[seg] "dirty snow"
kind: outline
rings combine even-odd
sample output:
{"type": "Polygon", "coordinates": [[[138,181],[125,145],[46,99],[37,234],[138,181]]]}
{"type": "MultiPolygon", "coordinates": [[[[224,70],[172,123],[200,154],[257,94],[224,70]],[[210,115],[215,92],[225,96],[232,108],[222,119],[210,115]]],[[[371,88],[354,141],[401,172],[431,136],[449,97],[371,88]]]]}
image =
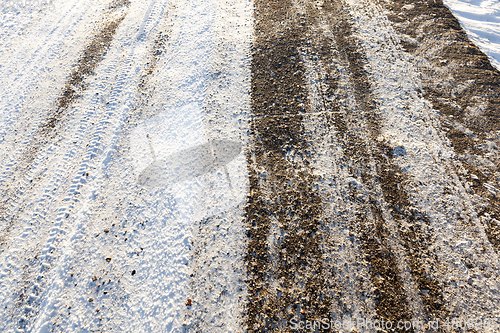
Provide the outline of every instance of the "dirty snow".
{"type": "MultiPolygon", "coordinates": [[[[7,220],[1,215],[0,296],[0,332],[91,331],[119,331],[152,332],[180,331],[185,325],[203,331],[235,332],[241,330],[245,285],[244,201],[247,195],[246,156],[249,141],[247,113],[250,107],[250,48],[253,26],[252,2],[231,0],[157,0],[146,3],[132,1],[118,30],[108,52],[91,79],[88,88],[67,113],[56,138],[38,151],[27,174],[16,174],[20,189],[1,211],[16,221],[13,229],[8,229],[7,220]],[[186,163],[201,168],[194,178],[181,169],[178,178],[139,188],[140,175],[157,161],[166,161],[186,151],[191,153],[186,163]],[[157,71],[151,74],[148,102],[136,90],[158,32],[168,31],[168,51],[158,56],[157,71]],[[226,142],[219,149],[229,152],[216,162],[198,161],[214,143],[226,142]],[[130,115],[141,112],[149,115],[146,119],[130,115]],[[186,308],[186,300],[192,298],[192,309],[186,308]],[[193,259],[192,249],[201,249],[193,259]]],[[[98,23],[109,18],[102,14],[112,1],[56,1],[46,8],[10,8],[3,4],[0,13],[0,187],[7,192],[15,164],[29,149],[30,140],[53,106],[74,66],[98,23]]],[[[376,96],[385,102],[386,140],[405,147],[409,155],[398,159],[400,166],[421,182],[412,203],[430,210],[439,238],[437,245],[446,250],[440,259],[450,276],[455,269],[456,281],[466,281],[469,273],[463,264],[453,264],[450,260],[469,255],[478,261],[499,262],[488,247],[489,258],[480,258],[475,254],[482,244],[472,236],[466,246],[459,241],[462,230],[450,216],[457,207],[469,209],[469,199],[454,179],[444,177],[445,167],[437,162],[453,155],[436,128],[424,124],[434,124],[435,112],[416,92],[419,83],[408,58],[395,43],[383,41],[397,39],[388,22],[368,20],[361,1],[350,0],[352,16],[362,15],[356,26],[372,68],[367,71],[377,83],[376,96]],[[438,212],[438,181],[455,189],[443,213],[438,212]],[[375,40],[370,31],[379,31],[384,40],[375,40]],[[405,86],[406,97],[402,98],[399,86],[405,86]],[[402,106],[412,104],[409,111],[402,106]]],[[[476,1],[445,0],[477,45],[492,58],[493,64],[500,69],[500,2],[491,0],[476,1]]],[[[448,289],[450,296],[465,314],[476,302],[470,294],[448,289]]],[[[482,306],[497,314],[498,297],[482,284],[486,303],[482,306]]],[[[484,285],[491,281],[479,272],[484,285]]]]}

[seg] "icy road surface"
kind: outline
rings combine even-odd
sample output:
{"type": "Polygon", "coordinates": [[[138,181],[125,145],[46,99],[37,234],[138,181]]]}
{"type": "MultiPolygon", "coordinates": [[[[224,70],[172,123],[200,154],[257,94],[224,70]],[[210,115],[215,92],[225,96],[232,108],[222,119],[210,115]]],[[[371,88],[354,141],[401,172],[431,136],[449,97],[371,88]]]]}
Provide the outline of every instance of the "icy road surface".
{"type": "MultiPolygon", "coordinates": [[[[476,320],[476,332],[498,332],[500,325],[500,227],[500,73],[491,63],[498,65],[498,3],[490,1],[434,0],[244,0],[62,1],[2,5],[0,40],[0,332],[305,332],[295,324],[314,320],[414,322],[476,320]]],[[[459,328],[442,326],[437,331],[460,332],[459,328]]],[[[425,325],[412,331],[426,333],[425,325]]]]}

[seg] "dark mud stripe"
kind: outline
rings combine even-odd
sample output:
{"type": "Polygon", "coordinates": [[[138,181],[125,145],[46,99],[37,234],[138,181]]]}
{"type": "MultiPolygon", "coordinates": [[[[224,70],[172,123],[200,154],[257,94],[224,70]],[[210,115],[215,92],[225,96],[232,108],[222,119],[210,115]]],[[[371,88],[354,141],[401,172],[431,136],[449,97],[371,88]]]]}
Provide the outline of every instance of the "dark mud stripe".
{"type": "Polygon", "coordinates": [[[438,260],[434,252],[429,249],[434,242],[433,236],[433,232],[429,226],[429,221],[426,215],[411,206],[407,191],[405,190],[408,179],[404,172],[389,161],[400,151],[387,146],[383,147],[381,144],[382,153],[377,156],[377,161],[385,161],[385,163],[378,163],[379,169],[380,182],[384,195],[384,197],[390,208],[390,212],[392,216],[398,223],[399,236],[403,243],[408,258],[407,260],[411,275],[414,277],[419,289],[419,295],[423,302],[425,308],[425,312],[429,318],[436,318],[444,321],[449,314],[444,306],[444,298],[441,285],[437,279],[431,277],[430,272],[438,266],[438,260]]]}
{"type": "Polygon", "coordinates": [[[130,0],[114,0],[107,8],[108,12],[110,12],[110,13],[119,9],[123,7],[129,7],[130,5],[130,0]]]}
{"type": "MultiPolygon", "coordinates": [[[[250,184],[250,196],[246,211],[248,222],[248,253],[245,259],[247,264],[249,277],[248,286],[247,326],[250,332],[260,331],[267,332],[277,328],[284,320],[288,322],[293,318],[329,318],[330,296],[323,294],[326,289],[318,231],[321,226],[321,201],[313,185],[315,180],[308,162],[307,143],[302,136],[304,132],[301,116],[256,118],[252,122],[251,134],[255,145],[248,157],[250,184]],[[277,258],[271,258],[268,237],[273,223],[278,223],[280,231],[277,258]],[[294,163],[292,159],[285,157],[292,151],[301,162],[294,163]],[[277,281],[280,287],[276,290],[271,281],[277,281]]],[[[253,48],[251,92],[252,98],[252,112],[254,116],[285,114],[295,115],[305,112],[307,96],[304,86],[304,70],[300,55],[304,30],[303,25],[295,20],[291,1],[259,1],[255,1],[256,39],[253,48]]]]}
{"type": "Polygon", "coordinates": [[[441,119],[442,125],[455,151],[458,155],[465,172],[459,167],[455,168],[465,187],[472,194],[477,194],[481,199],[481,203],[476,207],[478,215],[484,219],[486,235],[493,246],[500,254],[500,193],[491,193],[484,185],[489,181],[499,188],[497,175],[500,162],[497,133],[500,128],[500,72],[490,64],[488,57],[471,42],[457,20],[441,0],[421,1],[404,0],[384,4],[391,14],[388,18],[396,24],[395,29],[402,35],[411,37],[416,42],[404,42],[405,50],[414,55],[426,58],[431,67],[421,64],[424,91],[424,95],[442,115],[441,119]],[[478,157],[490,161],[490,167],[483,163],[477,163],[478,157]],[[464,132],[464,127],[471,130],[473,134],[464,132]],[[433,58],[428,59],[427,54],[434,54],[433,58]],[[413,5],[410,10],[406,5],[413,5]],[[469,113],[467,109],[475,111],[469,113]]]}
{"type": "MultiPolygon", "coordinates": [[[[108,23],[96,34],[88,46],[84,50],[73,71],[70,75],[66,83],[60,98],[57,102],[57,108],[48,114],[47,118],[44,123],[40,126],[27,146],[24,150],[19,162],[16,166],[10,181],[11,186],[2,194],[2,201],[0,204],[0,217],[3,223],[7,224],[4,230],[4,234],[0,236],[0,244],[4,244],[6,238],[15,220],[17,215],[22,209],[22,207],[18,208],[17,212],[12,212],[8,211],[9,202],[23,193],[21,182],[24,174],[28,172],[38,152],[43,147],[50,143],[52,139],[56,137],[56,126],[64,117],[65,113],[75,100],[80,97],[87,88],[89,83],[85,81],[94,74],[94,70],[104,58],[110,46],[116,30],[125,17],[125,15],[115,20],[108,23]]],[[[115,1],[111,9],[119,8],[128,5],[129,1],[115,1]]]]}
{"type": "Polygon", "coordinates": [[[107,23],[84,50],[79,60],[75,69],[70,76],[66,84],[61,97],[58,102],[57,110],[50,116],[47,122],[42,128],[42,132],[48,132],[56,126],[65,110],[78,98],[82,96],[84,92],[87,88],[89,83],[84,81],[94,74],[94,71],[104,58],[110,46],[117,28],[123,20],[125,16],[123,16],[118,19],[107,23]]]}

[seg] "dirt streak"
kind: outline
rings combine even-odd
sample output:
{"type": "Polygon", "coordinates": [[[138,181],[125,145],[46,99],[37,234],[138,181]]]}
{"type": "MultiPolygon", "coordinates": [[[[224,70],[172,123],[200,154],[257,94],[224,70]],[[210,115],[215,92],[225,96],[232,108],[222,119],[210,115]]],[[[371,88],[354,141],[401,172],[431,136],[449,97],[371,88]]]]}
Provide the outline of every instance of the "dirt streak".
{"type": "Polygon", "coordinates": [[[255,1],[255,17],[257,21],[255,30],[256,40],[253,48],[252,71],[252,114],[256,116],[285,114],[291,116],[255,118],[252,122],[252,135],[255,149],[248,157],[250,180],[250,197],[246,208],[249,241],[246,259],[249,277],[248,285],[249,295],[247,319],[247,326],[250,332],[278,329],[283,320],[289,321],[293,318],[329,318],[330,300],[324,293],[326,289],[320,246],[321,239],[318,231],[321,227],[321,200],[314,187],[315,178],[308,161],[308,142],[301,136],[304,131],[301,113],[306,112],[307,93],[304,87],[304,67],[301,62],[300,51],[303,41],[305,24],[295,19],[290,1],[255,1]],[[276,237],[277,241],[269,241],[269,237],[276,237]]]}
{"type": "Polygon", "coordinates": [[[57,110],[49,118],[46,125],[41,128],[46,131],[55,127],[65,109],[69,107],[76,99],[82,96],[88,85],[84,80],[93,75],[94,71],[104,58],[110,46],[117,28],[125,17],[124,15],[116,20],[107,23],[84,50],[78,64],[68,79],[61,97],[58,102],[57,110]]]}
{"type": "Polygon", "coordinates": [[[441,283],[430,274],[431,267],[435,268],[438,267],[438,260],[434,252],[429,249],[434,242],[432,237],[433,233],[430,228],[427,216],[411,206],[408,194],[405,189],[406,185],[409,181],[403,171],[390,161],[396,156],[395,150],[389,147],[385,147],[384,154],[377,157],[378,161],[385,160],[385,163],[379,163],[380,184],[384,193],[384,197],[390,207],[390,212],[393,218],[398,222],[400,237],[403,242],[406,253],[408,257],[407,261],[412,275],[416,281],[419,291],[419,295],[423,302],[427,316],[445,320],[449,314],[444,306],[444,298],[442,290],[441,283]]]}
{"type": "Polygon", "coordinates": [[[498,189],[499,185],[498,168],[500,164],[500,143],[498,136],[500,129],[500,72],[490,64],[488,57],[471,42],[457,20],[441,0],[417,1],[406,0],[384,4],[391,14],[387,17],[395,23],[394,29],[407,39],[403,44],[407,52],[423,59],[418,64],[422,73],[424,97],[431,101],[435,109],[441,112],[441,123],[451,144],[460,160],[454,167],[468,193],[478,194],[479,202],[475,203],[478,215],[484,224],[486,234],[494,249],[500,254],[500,192],[489,190],[484,184],[489,183],[498,189]]]}
{"type": "MultiPolygon", "coordinates": [[[[358,318],[367,315],[366,311],[371,311],[370,301],[363,301],[366,293],[373,295],[370,291],[364,289],[364,280],[370,277],[361,272],[365,266],[363,246],[354,245],[355,251],[354,255],[349,254],[349,241],[359,244],[357,228],[352,219],[346,218],[352,212],[360,209],[359,203],[349,197],[343,197],[343,203],[332,210],[331,204],[338,199],[334,197],[341,193],[349,193],[349,188],[332,188],[332,184],[344,184],[343,176],[327,172],[320,176],[322,181],[331,185],[325,187],[318,184],[319,190],[322,194],[325,213],[323,217],[326,226],[323,246],[325,253],[325,266],[331,261],[329,280],[332,300],[331,305],[332,319],[358,318]],[[350,234],[346,243],[338,237],[340,233],[350,234]],[[344,255],[350,259],[345,260],[344,255]]],[[[348,156],[354,156],[352,150],[357,148],[354,143],[350,144],[336,138],[325,138],[333,135],[341,137],[346,134],[352,140],[352,136],[344,120],[345,114],[338,101],[342,99],[339,93],[343,87],[340,88],[341,74],[335,64],[339,62],[338,53],[333,52],[335,42],[330,34],[325,34],[321,26],[323,20],[314,3],[300,4],[296,8],[304,15],[304,20],[308,23],[307,36],[307,44],[302,48],[303,56],[308,65],[310,73],[311,105],[313,109],[310,115],[309,128],[315,128],[309,135],[322,137],[332,144],[310,147],[318,149],[313,156],[322,160],[332,155],[333,145],[340,145],[344,151],[349,151],[348,156]]],[[[353,164],[349,157],[344,157],[338,161],[332,160],[331,164],[349,165],[351,169],[353,164]]],[[[334,171],[325,164],[326,170],[334,171]]]]}
{"type": "MultiPolygon", "coordinates": [[[[29,161],[24,164],[29,164],[34,158],[38,150],[56,136],[55,126],[63,119],[65,114],[75,101],[82,96],[89,86],[89,79],[95,74],[95,70],[104,59],[110,47],[117,29],[126,16],[126,11],[124,14],[106,23],[100,28],[99,32],[95,34],[90,42],[83,51],[73,70],[69,76],[57,103],[57,107],[54,111],[50,112],[44,124],[40,126],[38,131],[33,137],[29,145],[30,147],[34,148],[26,153],[23,160],[29,161]]],[[[131,4],[128,0],[115,0],[108,6],[106,15],[111,15],[117,10],[123,7],[127,7],[131,4]]]]}

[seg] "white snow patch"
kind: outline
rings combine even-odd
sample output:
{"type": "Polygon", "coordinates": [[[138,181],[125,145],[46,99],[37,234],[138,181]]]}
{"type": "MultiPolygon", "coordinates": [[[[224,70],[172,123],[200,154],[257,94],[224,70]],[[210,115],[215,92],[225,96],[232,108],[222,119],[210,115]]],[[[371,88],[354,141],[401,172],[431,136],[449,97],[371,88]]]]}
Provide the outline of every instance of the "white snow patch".
{"type": "Polygon", "coordinates": [[[492,64],[498,69],[500,69],[500,1],[496,0],[443,0],[444,4],[450,8],[468,34],[469,38],[489,57],[492,64]]]}

